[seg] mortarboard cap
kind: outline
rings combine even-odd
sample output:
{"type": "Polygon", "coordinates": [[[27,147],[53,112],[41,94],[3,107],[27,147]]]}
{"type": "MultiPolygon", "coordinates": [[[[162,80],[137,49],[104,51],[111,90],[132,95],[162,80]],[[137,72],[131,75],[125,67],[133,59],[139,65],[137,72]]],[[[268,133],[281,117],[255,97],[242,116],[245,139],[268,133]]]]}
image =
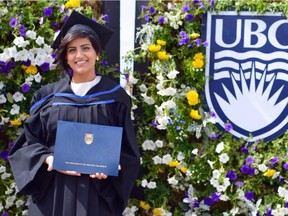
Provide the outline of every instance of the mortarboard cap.
{"type": "Polygon", "coordinates": [[[79,24],[85,27],[84,30],[86,29],[93,30],[93,31],[99,38],[101,45],[102,48],[104,48],[106,44],[112,35],[114,31],[113,30],[102,25],[93,20],[74,10],[69,17],[61,29],[59,33],[51,46],[54,49],[59,48],[62,39],[73,26],[79,24]]]}

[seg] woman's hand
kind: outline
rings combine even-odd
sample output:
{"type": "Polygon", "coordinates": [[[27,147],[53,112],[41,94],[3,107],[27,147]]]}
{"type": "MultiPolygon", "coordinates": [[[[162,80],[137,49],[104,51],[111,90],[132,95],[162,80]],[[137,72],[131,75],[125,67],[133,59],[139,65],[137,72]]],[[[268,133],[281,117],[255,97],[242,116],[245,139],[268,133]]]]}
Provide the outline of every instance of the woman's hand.
{"type": "MultiPolygon", "coordinates": [[[[49,172],[53,170],[53,165],[54,157],[53,155],[49,155],[45,160],[45,162],[48,166],[47,171],[49,171],[49,172]]],[[[67,175],[75,176],[79,176],[82,174],[75,171],[70,171],[56,170],[59,172],[67,175]]]]}
{"type": "MultiPolygon", "coordinates": [[[[97,173],[95,174],[90,174],[91,179],[92,178],[103,179],[107,179],[108,175],[106,175],[102,173],[97,173]]],[[[118,170],[121,170],[121,165],[119,165],[118,168],[118,170]]]]}

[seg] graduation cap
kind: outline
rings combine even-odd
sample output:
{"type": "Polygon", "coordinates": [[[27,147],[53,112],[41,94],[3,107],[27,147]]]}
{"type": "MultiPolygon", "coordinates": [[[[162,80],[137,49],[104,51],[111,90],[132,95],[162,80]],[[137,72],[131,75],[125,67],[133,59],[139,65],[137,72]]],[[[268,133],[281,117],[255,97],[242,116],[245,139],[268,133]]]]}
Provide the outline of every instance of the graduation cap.
{"type": "Polygon", "coordinates": [[[51,46],[54,49],[59,48],[61,41],[67,33],[68,32],[72,30],[81,30],[86,31],[92,34],[97,39],[99,38],[102,49],[104,47],[112,35],[114,31],[113,30],[102,25],[93,20],[74,10],[69,17],[61,29],[59,33],[51,46]]]}

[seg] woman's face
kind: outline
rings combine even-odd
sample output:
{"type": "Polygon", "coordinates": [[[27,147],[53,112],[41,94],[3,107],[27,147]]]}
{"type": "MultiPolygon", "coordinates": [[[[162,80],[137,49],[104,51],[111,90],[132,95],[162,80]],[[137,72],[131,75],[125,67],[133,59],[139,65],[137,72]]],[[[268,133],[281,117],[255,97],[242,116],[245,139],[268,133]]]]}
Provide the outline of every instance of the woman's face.
{"type": "Polygon", "coordinates": [[[87,38],[77,38],[68,43],[66,51],[66,55],[67,63],[73,71],[73,81],[76,82],[85,82],[93,80],[95,77],[95,63],[97,59],[98,56],[89,39],[87,38]]]}

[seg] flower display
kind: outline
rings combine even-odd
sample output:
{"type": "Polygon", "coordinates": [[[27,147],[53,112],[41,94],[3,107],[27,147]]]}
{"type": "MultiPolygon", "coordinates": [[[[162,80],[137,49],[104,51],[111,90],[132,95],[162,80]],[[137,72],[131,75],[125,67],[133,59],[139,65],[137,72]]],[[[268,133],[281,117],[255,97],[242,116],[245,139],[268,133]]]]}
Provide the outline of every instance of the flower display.
{"type": "Polygon", "coordinates": [[[127,211],[132,208],[136,209],[132,215],[171,215],[176,216],[223,215],[227,216],[236,215],[286,215],[288,208],[287,196],[288,164],[288,133],[268,143],[258,139],[253,144],[243,139],[236,139],[231,134],[235,125],[229,122],[225,122],[225,130],[218,130],[215,113],[206,108],[204,93],[206,80],[205,73],[206,56],[204,51],[209,44],[202,38],[202,17],[208,11],[230,10],[234,7],[235,11],[246,10],[262,13],[266,11],[273,12],[286,12],[280,8],[288,8],[288,4],[283,1],[272,2],[258,1],[179,1],[151,1],[142,8],[142,18],[144,23],[135,34],[140,46],[127,55],[127,61],[148,62],[148,70],[144,72],[130,71],[130,75],[138,81],[130,84],[129,89],[135,89],[134,100],[134,114],[137,124],[139,144],[142,151],[142,162],[145,172],[137,182],[138,187],[144,191],[145,196],[142,200],[131,199],[127,211]],[[163,58],[161,52],[166,54],[168,58],[163,58]]]}

